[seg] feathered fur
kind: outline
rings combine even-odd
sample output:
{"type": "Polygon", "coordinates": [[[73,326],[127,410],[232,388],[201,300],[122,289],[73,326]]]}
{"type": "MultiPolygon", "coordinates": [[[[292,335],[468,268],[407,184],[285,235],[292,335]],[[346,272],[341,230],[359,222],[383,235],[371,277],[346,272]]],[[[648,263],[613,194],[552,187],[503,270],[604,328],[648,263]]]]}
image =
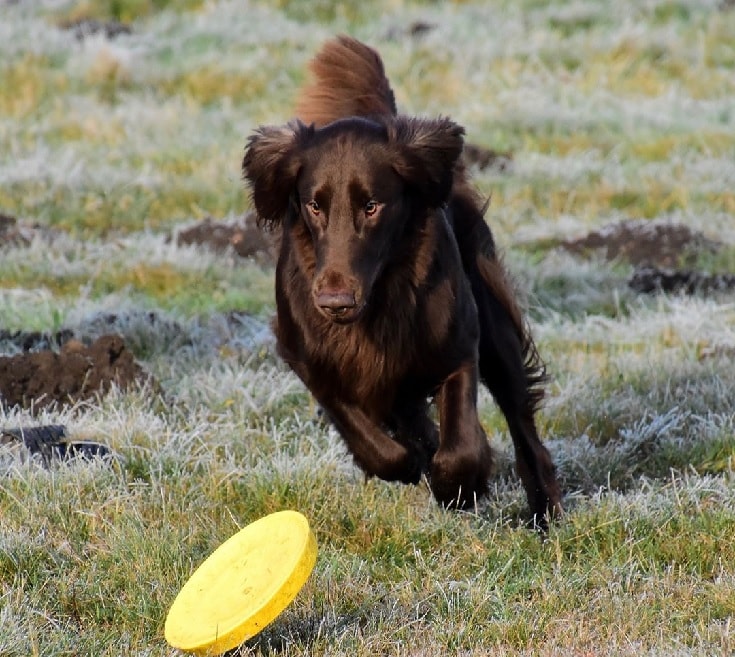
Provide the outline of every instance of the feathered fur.
{"type": "Polygon", "coordinates": [[[339,36],[326,44],[308,66],[315,80],[301,90],[296,106],[296,116],[304,123],[321,127],[338,119],[352,116],[377,117],[396,115],[397,111],[393,92],[386,77],[381,59],[376,51],[356,39],[346,36],[339,36]]]}
{"type": "Polygon", "coordinates": [[[491,450],[476,414],[477,379],[486,384],[505,416],[515,446],[518,470],[536,521],[561,510],[561,495],[550,455],[539,439],[533,415],[543,395],[545,371],[484,218],[486,206],[472,187],[461,160],[464,130],[448,118],[429,120],[397,115],[393,94],[378,53],[366,45],[344,35],[326,43],[310,64],[314,80],[302,90],[297,105],[297,120],[285,126],[260,128],[249,140],[243,166],[262,225],[283,230],[276,280],[277,318],[275,329],[280,353],[316,397],[345,440],[357,463],[371,476],[414,483],[425,473],[439,502],[464,506],[486,493],[492,462],[491,450]],[[434,397],[439,413],[439,431],[427,413],[427,397],[434,397]]]}

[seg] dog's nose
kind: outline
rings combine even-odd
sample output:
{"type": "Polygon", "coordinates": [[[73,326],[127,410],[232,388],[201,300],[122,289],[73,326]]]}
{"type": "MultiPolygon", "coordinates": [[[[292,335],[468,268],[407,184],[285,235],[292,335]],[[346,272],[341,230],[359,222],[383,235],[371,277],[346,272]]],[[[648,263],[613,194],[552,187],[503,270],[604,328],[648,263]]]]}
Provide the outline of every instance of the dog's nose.
{"type": "Polygon", "coordinates": [[[345,290],[339,291],[327,291],[318,293],[315,298],[316,303],[320,308],[329,313],[336,316],[343,314],[356,306],[356,301],[354,292],[350,292],[345,290]]]}

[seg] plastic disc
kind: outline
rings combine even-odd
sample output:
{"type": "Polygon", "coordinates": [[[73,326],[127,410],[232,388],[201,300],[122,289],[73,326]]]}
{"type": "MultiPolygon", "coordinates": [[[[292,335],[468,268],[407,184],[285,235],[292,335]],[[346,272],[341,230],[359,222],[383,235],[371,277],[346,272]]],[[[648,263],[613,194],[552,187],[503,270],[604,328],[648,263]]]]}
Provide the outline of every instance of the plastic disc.
{"type": "Polygon", "coordinates": [[[174,600],[165,623],[165,638],[173,647],[203,655],[216,655],[238,646],[261,631],[289,605],[306,582],[316,562],[317,547],[315,538],[305,517],[298,512],[289,510],[271,514],[248,525],[222,544],[195,571],[174,600]]]}

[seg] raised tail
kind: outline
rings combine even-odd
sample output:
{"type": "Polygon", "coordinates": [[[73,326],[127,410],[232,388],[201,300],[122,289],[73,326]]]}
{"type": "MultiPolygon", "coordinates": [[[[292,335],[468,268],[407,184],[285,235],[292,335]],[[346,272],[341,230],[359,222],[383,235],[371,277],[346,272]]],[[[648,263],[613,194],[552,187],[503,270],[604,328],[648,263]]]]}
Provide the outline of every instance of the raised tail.
{"type": "Polygon", "coordinates": [[[301,89],[296,106],[296,117],[308,125],[312,123],[319,127],[339,119],[352,116],[375,117],[397,114],[394,95],[386,76],[381,58],[376,51],[356,39],[342,35],[327,42],[309,64],[314,80],[301,89]]]}

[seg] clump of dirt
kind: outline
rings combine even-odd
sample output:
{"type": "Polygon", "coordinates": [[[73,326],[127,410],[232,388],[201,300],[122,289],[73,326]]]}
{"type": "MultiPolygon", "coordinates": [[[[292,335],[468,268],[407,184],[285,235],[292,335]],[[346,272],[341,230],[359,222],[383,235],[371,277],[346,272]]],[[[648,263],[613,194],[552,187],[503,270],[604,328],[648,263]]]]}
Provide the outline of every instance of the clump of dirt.
{"type": "Polygon", "coordinates": [[[0,450],[7,446],[15,447],[21,444],[30,456],[39,458],[41,463],[48,468],[55,462],[68,462],[74,460],[89,460],[100,459],[112,464],[116,458],[107,446],[97,442],[86,440],[70,440],[65,425],[42,425],[40,426],[24,426],[9,428],[0,428],[0,450]]]}
{"type": "Polygon", "coordinates": [[[722,245],[706,237],[700,232],[692,230],[688,226],[665,221],[630,220],[613,224],[609,224],[580,238],[564,240],[561,245],[565,250],[578,255],[586,255],[592,252],[601,253],[607,260],[624,259],[637,266],[668,267],[675,267],[687,261],[691,262],[703,251],[716,252],[722,245]]]}
{"type": "Polygon", "coordinates": [[[71,404],[108,392],[113,383],[124,389],[134,384],[147,382],[150,378],[136,362],[120,336],[106,335],[99,338],[88,347],[76,340],[68,340],[58,353],[50,350],[0,357],[0,402],[7,406],[20,406],[37,410],[55,404],[71,404]]]}
{"type": "Polygon", "coordinates": [[[388,40],[399,41],[406,37],[415,38],[420,38],[436,29],[439,25],[419,19],[410,23],[406,26],[403,25],[391,27],[387,32],[386,37],[388,40]]]}
{"type": "Polygon", "coordinates": [[[257,227],[255,212],[249,212],[240,219],[232,222],[226,222],[216,221],[209,217],[189,227],[179,230],[175,236],[177,245],[198,245],[203,246],[217,253],[233,252],[241,257],[250,257],[265,263],[273,263],[277,256],[278,234],[266,232],[257,227]]]}
{"type": "Polygon", "coordinates": [[[490,168],[500,172],[505,172],[511,168],[513,161],[513,154],[510,152],[503,152],[470,143],[465,143],[463,153],[464,160],[468,165],[477,167],[480,171],[490,168]]]}
{"type": "Polygon", "coordinates": [[[76,20],[62,22],[59,26],[63,29],[73,31],[75,38],[80,41],[89,36],[102,34],[108,39],[113,39],[124,34],[131,34],[132,30],[130,26],[124,23],[113,20],[105,21],[94,19],[80,19],[76,20]]]}
{"type": "Polygon", "coordinates": [[[437,24],[421,20],[418,20],[413,22],[408,26],[407,31],[410,36],[415,37],[423,36],[423,35],[436,29],[438,26],[437,24]]]}
{"type": "Polygon", "coordinates": [[[639,293],[650,293],[661,292],[693,294],[698,293],[704,293],[723,292],[735,289],[735,275],[729,274],[709,274],[688,270],[663,269],[656,267],[644,266],[636,269],[628,283],[630,288],[639,293]]]}

